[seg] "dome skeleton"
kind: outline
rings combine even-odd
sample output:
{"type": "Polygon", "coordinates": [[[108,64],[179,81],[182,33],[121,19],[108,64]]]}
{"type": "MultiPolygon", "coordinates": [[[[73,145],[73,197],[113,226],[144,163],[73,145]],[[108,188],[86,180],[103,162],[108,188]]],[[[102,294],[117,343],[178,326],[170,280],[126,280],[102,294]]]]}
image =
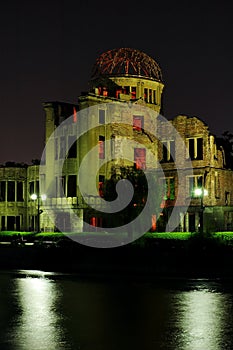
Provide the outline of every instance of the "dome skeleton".
{"type": "Polygon", "coordinates": [[[97,59],[93,68],[92,78],[97,78],[95,77],[106,75],[106,76],[110,75],[116,76],[121,75],[144,76],[144,77],[159,81],[162,81],[162,75],[161,70],[159,66],[154,59],[147,55],[141,51],[135,49],[127,48],[116,49],[110,50],[101,54],[97,59]]]}

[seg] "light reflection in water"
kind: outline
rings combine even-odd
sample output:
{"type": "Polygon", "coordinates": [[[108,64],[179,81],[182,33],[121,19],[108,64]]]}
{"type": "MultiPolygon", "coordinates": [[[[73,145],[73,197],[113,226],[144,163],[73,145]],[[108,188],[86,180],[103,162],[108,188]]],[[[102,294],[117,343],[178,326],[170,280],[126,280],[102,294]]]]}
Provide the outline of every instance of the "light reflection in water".
{"type": "Polygon", "coordinates": [[[233,302],[233,282],[222,284],[217,282],[192,280],[184,280],[180,281],[170,280],[164,283],[160,280],[155,283],[139,283],[130,282],[118,283],[83,281],[74,276],[57,276],[39,271],[21,271],[11,276],[6,274],[0,275],[0,350],[126,350],[130,349],[139,350],[214,350],[233,349],[233,322],[232,318],[233,302]]]}
{"type": "Polygon", "coordinates": [[[16,279],[16,293],[18,297],[19,308],[21,309],[17,317],[13,333],[15,339],[14,340],[17,344],[17,349],[22,350],[34,349],[38,350],[43,349],[56,350],[61,348],[61,329],[57,326],[59,319],[56,309],[56,305],[59,301],[59,293],[54,281],[45,278],[40,274],[36,274],[35,272],[26,277],[16,279]]]}
{"type": "Polygon", "coordinates": [[[229,302],[229,296],[207,288],[201,288],[197,290],[183,291],[176,300],[175,310],[177,311],[176,316],[178,334],[177,339],[177,343],[179,349],[190,350],[202,350],[206,349],[211,350],[222,349],[224,345],[224,324],[226,320],[226,316],[227,310],[226,303],[229,302]]]}

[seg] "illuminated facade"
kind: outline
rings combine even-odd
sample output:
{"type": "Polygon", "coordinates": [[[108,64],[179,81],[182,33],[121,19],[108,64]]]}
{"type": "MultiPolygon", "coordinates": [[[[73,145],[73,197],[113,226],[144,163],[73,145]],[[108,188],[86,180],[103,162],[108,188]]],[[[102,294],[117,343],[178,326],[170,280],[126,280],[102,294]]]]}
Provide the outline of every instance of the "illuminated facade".
{"type": "Polygon", "coordinates": [[[160,122],[159,126],[163,141],[160,146],[159,153],[159,158],[165,173],[165,178],[160,180],[164,187],[163,215],[161,219],[161,230],[162,230],[174,206],[178,207],[180,216],[179,220],[180,224],[177,230],[194,232],[200,230],[200,218],[203,212],[203,226],[204,231],[229,230],[233,228],[233,201],[232,194],[233,172],[228,166],[226,162],[225,153],[223,147],[218,143],[218,139],[210,133],[208,126],[197,117],[190,117],[179,115],[174,118],[170,123],[178,132],[184,142],[184,147],[177,147],[176,139],[173,134],[173,128],[160,122]],[[178,187],[178,180],[176,168],[176,158],[184,159],[183,168],[183,177],[182,182],[178,187]],[[188,174],[188,168],[186,164],[188,157],[192,160],[193,174],[188,174]],[[176,202],[178,189],[182,194],[180,203],[176,202]],[[187,213],[183,208],[188,201],[189,207],[187,213]]]}
{"type": "MultiPolygon", "coordinates": [[[[56,177],[54,196],[47,195],[46,208],[56,205],[66,213],[67,205],[71,206],[80,218],[80,225],[71,228],[69,214],[63,216],[63,222],[58,222],[55,216],[52,221],[44,211],[40,216],[40,227],[42,231],[55,231],[57,226],[63,227],[64,231],[72,230],[85,231],[83,220],[94,227],[103,225],[103,218],[87,208],[88,204],[99,201],[97,196],[82,197],[79,191],[77,174],[81,163],[88,150],[98,145],[99,160],[104,160],[108,154],[113,160],[100,168],[96,184],[100,195],[105,181],[111,177],[113,169],[117,172],[123,166],[130,166],[132,162],[113,161],[121,154],[128,154],[136,168],[156,168],[155,162],[148,156],[147,149],[151,151],[159,161],[165,174],[160,179],[164,193],[162,205],[163,209],[157,229],[163,230],[174,206],[179,208],[179,224],[176,230],[185,231],[196,231],[200,229],[200,212],[204,214],[204,230],[227,229],[232,228],[233,212],[233,201],[232,194],[233,172],[226,167],[224,151],[204,123],[198,117],[177,116],[170,122],[182,138],[186,147],[182,149],[177,147],[176,138],[168,124],[158,123],[155,117],[150,126],[155,132],[158,128],[163,142],[149,136],[144,131],[146,121],[143,110],[144,106],[158,114],[162,112],[162,98],[164,86],[160,67],[152,58],[140,51],[126,48],[107,51],[99,56],[94,64],[88,92],[82,93],[75,104],[60,102],[47,102],[43,104],[45,115],[45,144],[64,120],[72,116],[73,122],[67,131],[53,139],[52,147],[46,148],[45,161],[46,167],[54,171],[44,174],[44,181],[51,182],[50,176],[56,177]],[[184,158],[184,181],[178,186],[176,163],[176,157],[184,158]],[[132,127],[122,128],[116,124],[121,122],[125,112],[121,105],[130,103],[138,109],[128,108],[127,118],[132,127]],[[98,129],[86,118],[78,118],[80,111],[93,112],[89,107],[97,106],[93,117],[98,123],[98,129]],[[143,146],[139,148],[124,146],[122,136],[137,140],[143,146]],[[185,159],[190,156],[194,170],[192,176],[186,174],[185,159]],[[75,142],[77,132],[85,126],[90,130],[86,136],[75,142]],[[194,191],[199,188],[208,195],[202,197],[194,191]],[[178,189],[183,193],[178,204],[176,200],[178,189]],[[55,170],[64,162],[61,176],[55,170]],[[184,209],[185,205],[191,199],[187,214],[184,209]],[[113,120],[115,125],[104,125],[113,120]],[[72,148],[68,147],[69,142],[73,143],[72,148]],[[114,102],[114,112],[111,106],[114,102]],[[109,141],[107,146],[104,141],[109,141]],[[65,201],[62,194],[66,197],[65,201]]],[[[0,168],[0,230],[36,230],[37,222],[37,203],[30,198],[33,192],[39,193],[39,165],[16,167],[6,165],[0,168]]],[[[86,182],[94,173],[94,167],[90,166],[86,182]]]]}

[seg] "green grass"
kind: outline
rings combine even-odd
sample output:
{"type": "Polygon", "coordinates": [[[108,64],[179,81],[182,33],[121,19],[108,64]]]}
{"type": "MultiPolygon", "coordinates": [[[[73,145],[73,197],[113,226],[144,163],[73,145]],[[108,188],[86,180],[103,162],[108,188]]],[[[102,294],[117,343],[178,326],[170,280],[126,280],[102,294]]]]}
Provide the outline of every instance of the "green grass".
{"type": "Polygon", "coordinates": [[[195,235],[194,233],[186,232],[156,232],[152,233],[146,233],[144,236],[145,238],[166,239],[182,240],[186,240],[195,235]]]}
{"type": "Polygon", "coordinates": [[[213,237],[219,238],[225,241],[229,241],[233,240],[233,232],[229,232],[231,231],[227,232],[219,232],[213,233],[213,237]]]}
{"type": "Polygon", "coordinates": [[[28,232],[16,231],[0,231],[0,237],[2,236],[6,236],[11,237],[12,235],[12,237],[19,234],[22,236],[30,235],[34,234],[32,232],[28,232]]]}
{"type": "MultiPolygon", "coordinates": [[[[174,240],[187,240],[191,238],[199,235],[198,233],[182,232],[153,232],[155,233],[148,232],[138,239],[145,240],[155,239],[174,240]]],[[[42,232],[40,233],[16,231],[0,231],[0,239],[6,237],[4,238],[9,238],[19,234],[24,237],[32,237],[40,239],[46,238],[51,239],[61,238],[66,236],[66,233],[56,232],[42,232]]],[[[218,232],[207,235],[208,237],[220,240],[227,243],[233,241],[233,232],[218,232]]],[[[101,235],[101,233],[89,232],[83,232],[79,234],[86,236],[86,234],[91,235],[101,235]]],[[[79,233],[67,233],[67,236],[71,236],[79,233]]],[[[107,233],[103,233],[104,235],[107,233]]],[[[119,236],[121,235],[119,232],[119,236]]]]}

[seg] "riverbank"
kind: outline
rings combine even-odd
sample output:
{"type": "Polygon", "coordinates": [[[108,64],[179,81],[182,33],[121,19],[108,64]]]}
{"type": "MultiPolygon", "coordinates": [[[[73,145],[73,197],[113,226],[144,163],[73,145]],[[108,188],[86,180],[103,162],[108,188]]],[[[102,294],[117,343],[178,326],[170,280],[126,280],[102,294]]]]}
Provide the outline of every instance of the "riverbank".
{"type": "Polygon", "coordinates": [[[85,276],[103,276],[115,278],[119,276],[131,276],[137,278],[179,277],[202,278],[208,277],[219,278],[231,278],[233,275],[233,248],[231,244],[225,244],[219,240],[206,238],[197,236],[187,240],[169,240],[144,238],[133,243],[122,247],[105,249],[93,248],[82,245],[67,238],[56,241],[30,242],[29,241],[21,243],[20,241],[6,244],[0,244],[0,269],[28,269],[72,273],[76,273],[85,276]]]}

